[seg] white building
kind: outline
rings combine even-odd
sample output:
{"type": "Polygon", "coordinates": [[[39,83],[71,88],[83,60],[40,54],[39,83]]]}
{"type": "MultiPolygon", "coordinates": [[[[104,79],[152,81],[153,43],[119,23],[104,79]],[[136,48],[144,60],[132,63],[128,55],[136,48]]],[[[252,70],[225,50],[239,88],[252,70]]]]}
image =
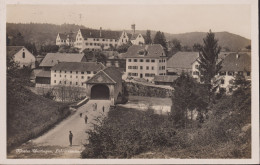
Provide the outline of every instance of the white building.
{"type": "Polygon", "coordinates": [[[220,88],[224,88],[227,92],[232,90],[232,83],[235,78],[236,75],[240,75],[244,76],[247,80],[250,80],[251,78],[251,57],[246,53],[231,53],[225,57],[222,63],[222,67],[218,75],[217,75],[221,80],[220,88]]]}
{"type": "Polygon", "coordinates": [[[86,86],[85,82],[88,80],[99,71],[105,68],[105,67],[102,63],[90,62],[63,62],[57,64],[51,68],[51,85],[54,86],[61,85],[66,86],[85,87],[87,87],[86,86]]]}
{"type": "Polygon", "coordinates": [[[134,45],[130,47],[129,47],[128,51],[123,55],[126,59],[126,72],[129,77],[138,78],[142,78],[146,79],[150,81],[153,80],[155,75],[166,75],[167,58],[162,46],[160,44],[157,44],[153,45],[134,45]]]}
{"type": "Polygon", "coordinates": [[[12,57],[14,61],[18,63],[20,68],[22,68],[26,66],[30,66],[32,69],[35,68],[35,63],[36,59],[34,55],[23,46],[7,46],[7,55],[8,57],[12,57]]]}
{"type": "Polygon", "coordinates": [[[60,46],[65,45],[69,46],[73,46],[75,41],[76,35],[72,32],[68,33],[58,33],[58,34],[56,38],[56,45],[60,46]]]}

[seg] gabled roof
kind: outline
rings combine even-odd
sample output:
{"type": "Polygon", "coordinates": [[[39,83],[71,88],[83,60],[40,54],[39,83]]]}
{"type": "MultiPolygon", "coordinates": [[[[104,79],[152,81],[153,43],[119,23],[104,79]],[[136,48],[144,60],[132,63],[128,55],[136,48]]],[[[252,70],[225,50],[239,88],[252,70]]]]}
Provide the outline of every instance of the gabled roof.
{"type": "Polygon", "coordinates": [[[101,31],[101,37],[100,34],[100,30],[90,29],[80,29],[82,35],[84,39],[91,38],[98,38],[113,39],[119,39],[122,32],[118,31],[102,30],[101,31]]]}
{"type": "Polygon", "coordinates": [[[173,82],[180,76],[166,75],[155,75],[154,80],[156,82],[173,82]]]}
{"type": "Polygon", "coordinates": [[[59,63],[52,67],[51,70],[55,70],[70,71],[77,71],[81,72],[90,71],[96,71],[96,72],[101,70],[105,68],[105,67],[102,63],[90,62],[63,62],[59,63]]]}
{"type": "Polygon", "coordinates": [[[70,41],[75,41],[76,37],[76,33],[71,32],[69,33],[58,33],[58,35],[59,35],[61,40],[67,40],[68,37],[70,41]]]}
{"type": "Polygon", "coordinates": [[[51,76],[51,72],[49,71],[43,71],[39,72],[36,76],[37,77],[49,77],[50,78],[51,76]]]}
{"type": "Polygon", "coordinates": [[[26,47],[22,46],[7,46],[7,56],[10,57],[11,57],[21,50],[21,49],[26,47]]]}
{"type": "Polygon", "coordinates": [[[135,34],[131,35],[130,41],[131,40],[135,40],[137,38],[139,34],[135,34]]]}
{"type": "Polygon", "coordinates": [[[195,62],[197,58],[198,60],[199,54],[198,52],[178,52],[172,56],[167,62],[167,68],[176,68],[191,69],[192,67],[193,62],[195,62]]]}
{"type": "Polygon", "coordinates": [[[128,48],[128,50],[124,55],[125,58],[141,58],[139,57],[144,58],[158,58],[162,56],[165,56],[165,53],[162,46],[159,44],[156,44],[152,45],[132,45],[132,46],[128,48]],[[140,52],[147,52],[143,55],[140,55],[140,52]]]}
{"type": "Polygon", "coordinates": [[[117,84],[115,83],[120,84],[122,81],[122,75],[121,73],[117,68],[113,67],[108,67],[100,71],[96,74],[90,79],[85,82],[88,84],[93,84],[91,83],[98,84],[117,84]]]}
{"type": "Polygon", "coordinates": [[[83,53],[53,53],[48,53],[42,61],[40,65],[40,67],[51,67],[55,65],[59,62],[82,62],[84,55],[83,53]]]}
{"type": "Polygon", "coordinates": [[[64,33],[58,33],[59,36],[61,40],[66,40],[67,38],[66,34],[64,33]]]}
{"type": "Polygon", "coordinates": [[[246,53],[232,53],[225,57],[225,58],[222,63],[222,67],[220,71],[230,71],[234,72],[243,71],[251,71],[251,57],[246,53]]]}

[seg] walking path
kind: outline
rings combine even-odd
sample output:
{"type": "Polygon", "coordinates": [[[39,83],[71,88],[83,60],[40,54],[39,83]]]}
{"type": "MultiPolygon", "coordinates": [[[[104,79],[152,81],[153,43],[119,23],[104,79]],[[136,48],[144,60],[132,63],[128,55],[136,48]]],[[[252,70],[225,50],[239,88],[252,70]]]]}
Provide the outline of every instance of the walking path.
{"type": "Polygon", "coordinates": [[[85,149],[83,144],[87,143],[88,135],[86,132],[87,131],[94,128],[92,123],[96,123],[95,119],[99,116],[102,118],[106,116],[108,112],[110,104],[110,100],[90,100],[89,102],[82,106],[72,115],[41,136],[26,143],[19,147],[20,150],[13,150],[8,156],[8,158],[80,158],[80,152],[85,149]],[[73,139],[72,146],[69,146],[69,131],[72,131],[73,135],[73,139]],[[93,104],[97,102],[97,110],[93,112],[93,104]],[[88,118],[87,124],[85,124],[85,114],[88,118]],[[102,109],[103,105],[105,108],[105,112],[103,113],[102,109]],[[80,113],[82,113],[82,117],[80,117],[80,113]]]}

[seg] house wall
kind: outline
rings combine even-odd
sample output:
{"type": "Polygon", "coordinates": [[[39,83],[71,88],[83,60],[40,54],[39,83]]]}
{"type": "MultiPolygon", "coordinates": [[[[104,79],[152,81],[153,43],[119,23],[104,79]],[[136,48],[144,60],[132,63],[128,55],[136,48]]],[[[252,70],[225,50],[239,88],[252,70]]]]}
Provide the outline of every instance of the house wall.
{"type": "Polygon", "coordinates": [[[32,69],[35,68],[35,61],[36,59],[34,55],[25,48],[24,47],[14,55],[14,61],[18,63],[19,63],[19,67],[22,68],[24,66],[30,66],[30,64],[32,69]],[[24,52],[24,57],[23,55],[24,52]]]}
{"type": "Polygon", "coordinates": [[[145,58],[127,58],[126,61],[126,72],[129,77],[138,78],[144,78],[150,81],[153,80],[155,75],[166,75],[166,57],[163,57],[159,59],[145,58]],[[160,60],[162,60],[165,62],[160,62],[160,60]],[[146,62],[146,60],[149,60],[149,62],[146,62]],[[134,61],[137,60],[137,62],[134,61]],[[140,61],[143,60],[143,62],[140,61]],[[154,60],[154,62],[151,61],[154,60]]]}
{"type": "Polygon", "coordinates": [[[66,40],[61,40],[60,36],[59,35],[58,33],[56,40],[56,45],[61,46],[62,45],[66,45],[66,40]]]}
{"type": "Polygon", "coordinates": [[[200,74],[199,67],[200,65],[198,61],[194,61],[196,62],[193,62],[192,67],[192,77],[195,78],[199,83],[200,81],[200,74]]]}
{"type": "Polygon", "coordinates": [[[55,70],[51,70],[51,85],[53,86],[58,85],[69,86],[86,87],[86,84],[83,82],[85,82],[93,76],[93,75],[97,73],[93,71],[86,72],[88,71],[83,72],[83,75],[81,72],[77,71],[72,71],[72,74],[70,71],[66,71],[66,73],[63,69],[62,71],[56,70],[56,73],[55,70]]]}
{"type": "Polygon", "coordinates": [[[127,34],[124,30],[124,33],[123,31],[118,41],[118,45],[122,45],[128,43],[129,39],[127,34]]]}
{"type": "Polygon", "coordinates": [[[145,42],[145,41],[142,35],[140,33],[135,40],[131,40],[131,43],[134,45],[138,45],[146,43],[145,42]]]}

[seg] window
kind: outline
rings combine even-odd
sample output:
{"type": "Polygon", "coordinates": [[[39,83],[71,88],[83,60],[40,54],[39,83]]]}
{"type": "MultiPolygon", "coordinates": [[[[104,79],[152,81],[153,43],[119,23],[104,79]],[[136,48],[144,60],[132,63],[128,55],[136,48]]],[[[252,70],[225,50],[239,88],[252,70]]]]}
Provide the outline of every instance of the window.
{"type": "Polygon", "coordinates": [[[152,65],[151,69],[154,70],[154,67],[152,65]]]}
{"type": "Polygon", "coordinates": [[[143,66],[140,66],[140,70],[144,69],[143,68],[143,66]]]}
{"type": "Polygon", "coordinates": [[[94,46],[96,46],[96,43],[94,43],[94,46]]]}
{"type": "Polygon", "coordinates": [[[66,78],[66,75],[63,76],[66,78]]]}
{"type": "Polygon", "coordinates": [[[70,75],[70,78],[72,78],[72,75],[70,75]]]}
{"type": "Polygon", "coordinates": [[[60,76],[61,78],[61,75],[60,76]]]}
{"type": "Polygon", "coordinates": [[[132,69],[132,66],[128,66],[128,69],[132,69]]]}
{"type": "Polygon", "coordinates": [[[91,74],[91,72],[89,71],[87,71],[87,74],[91,74]]]}
{"type": "Polygon", "coordinates": [[[72,71],[69,72],[72,74],[72,71]]]}
{"type": "Polygon", "coordinates": [[[229,76],[233,76],[234,74],[234,72],[230,72],[229,70],[228,74],[229,76]]]}
{"type": "Polygon", "coordinates": [[[131,62],[131,59],[128,59],[128,62],[131,62]]]}
{"type": "Polygon", "coordinates": [[[56,80],[54,80],[54,83],[56,83],[56,80]]]}
{"type": "Polygon", "coordinates": [[[87,79],[90,79],[90,76],[88,76],[87,79]]]}
{"type": "Polygon", "coordinates": [[[140,59],[140,62],[143,62],[143,59],[140,59]]]}
{"type": "Polygon", "coordinates": [[[95,71],[92,73],[96,74],[98,72],[95,71]]]}
{"type": "Polygon", "coordinates": [[[131,76],[131,73],[129,71],[128,76],[131,76]]]}
{"type": "Polygon", "coordinates": [[[113,39],[110,39],[110,42],[113,42],[113,39]]]}
{"type": "Polygon", "coordinates": [[[88,46],[88,45],[87,41],[85,44],[88,46]]]}
{"type": "Polygon", "coordinates": [[[198,71],[194,71],[193,74],[194,75],[199,75],[199,72],[198,71]]]}
{"type": "Polygon", "coordinates": [[[105,41],[105,39],[102,39],[102,41],[105,41]]]}
{"type": "Polygon", "coordinates": [[[92,44],[94,43],[90,43],[90,46],[94,45],[92,44]]]}
{"type": "Polygon", "coordinates": [[[243,71],[239,71],[238,74],[239,75],[243,75],[243,71]]]}
{"type": "Polygon", "coordinates": [[[72,85],[72,82],[70,80],[70,85],[72,85]]]}
{"type": "Polygon", "coordinates": [[[99,39],[96,39],[96,41],[99,41],[99,39]]]}
{"type": "Polygon", "coordinates": [[[54,77],[56,77],[56,74],[54,74],[54,77]]]}
{"type": "Polygon", "coordinates": [[[195,65],[195,68],[198,69],[199,67],[199,65],[195,65]]]}
{"type": "Polygon", "coordinates": [[[134,59],[134,62],[137,62],[137,59],[134,59]]]}
{"type": "Polygon", "coordinates": [[[56,69],[54,72],[56,73],[56,69]]]}
{"type": "Polygon", "coordinates": [[[219,75],[226,75],[226,72],[220,72],[219,75]]]}
{"type": "Polygon", "coordinates": [[[84,74],[84,72],[81,72],[81,74],[84,74]]]}
{"type": "Polygon", "coordinates": [[[146,66],[146,70],[149,70],[149,66],[146,66]]]}
{"type": "Polygon", "coordinates": [[[24,51],[22,55],[23,57],[24,59],[25,57],[25,53],[24,51]]]}
{"type": "Polygon", "coordinates": [[[146,59],[146,62],[150,62],[150,60],[148,59],[146,59]]]}
{"type": "Polygon", "coordinates": [[[78,85],[78,82],[76,82],[76,85],[78,85]]]}
{"type": "Polygon", "coordinates": [[[65,71],[64,71],[65,73],[67,72],[65,71]]]}
{"type": "Polygon", "coordinates": [[[76,74],[78,74],[78,71],[76,71],[76,74]]]}
{"type": "Polygon", "coordinates": [[[152,63],[156,62],[154,61],[156,60],[151,60],[152,63]]]}
{"type": "Polygon", "coordinates": [[[224,79],[221,79],[221,84],[224,84],[225,83],[224,79]]]}
{"type": "Polygon", "coordinates": [[[78,76],[75,77],[78,78],[78,76]]]}
{"type": "Polygon", "coordinates": [[[66,81],[64,81],[64,84],[66,84],[66,81]]]}
{"type": "Polygon", "coordinates": [[[133,69],[138,69],[138,66],[133,66],[133,69]]]}
{"type": "Polygon", "coordinates": [[[250,76],[250,72],[247,72],[247,76],[250,76]]]}
{"type": "Polygon", "coordinates": [[[81,76],[81,79],[84,79],[84,76],[81,76]]]}
{"type": "Polygon", "coordinates": [[[60,72],[61,74],[61,69],[60,72]]]}
{"type": "Polygon", "coordinates": [[[58,83],[61,84],[61,81],[58,83]]]}
{"type": "Polygon", "coordinates": [[[95,38],[92,40],[95,41],[95,38]]]}

